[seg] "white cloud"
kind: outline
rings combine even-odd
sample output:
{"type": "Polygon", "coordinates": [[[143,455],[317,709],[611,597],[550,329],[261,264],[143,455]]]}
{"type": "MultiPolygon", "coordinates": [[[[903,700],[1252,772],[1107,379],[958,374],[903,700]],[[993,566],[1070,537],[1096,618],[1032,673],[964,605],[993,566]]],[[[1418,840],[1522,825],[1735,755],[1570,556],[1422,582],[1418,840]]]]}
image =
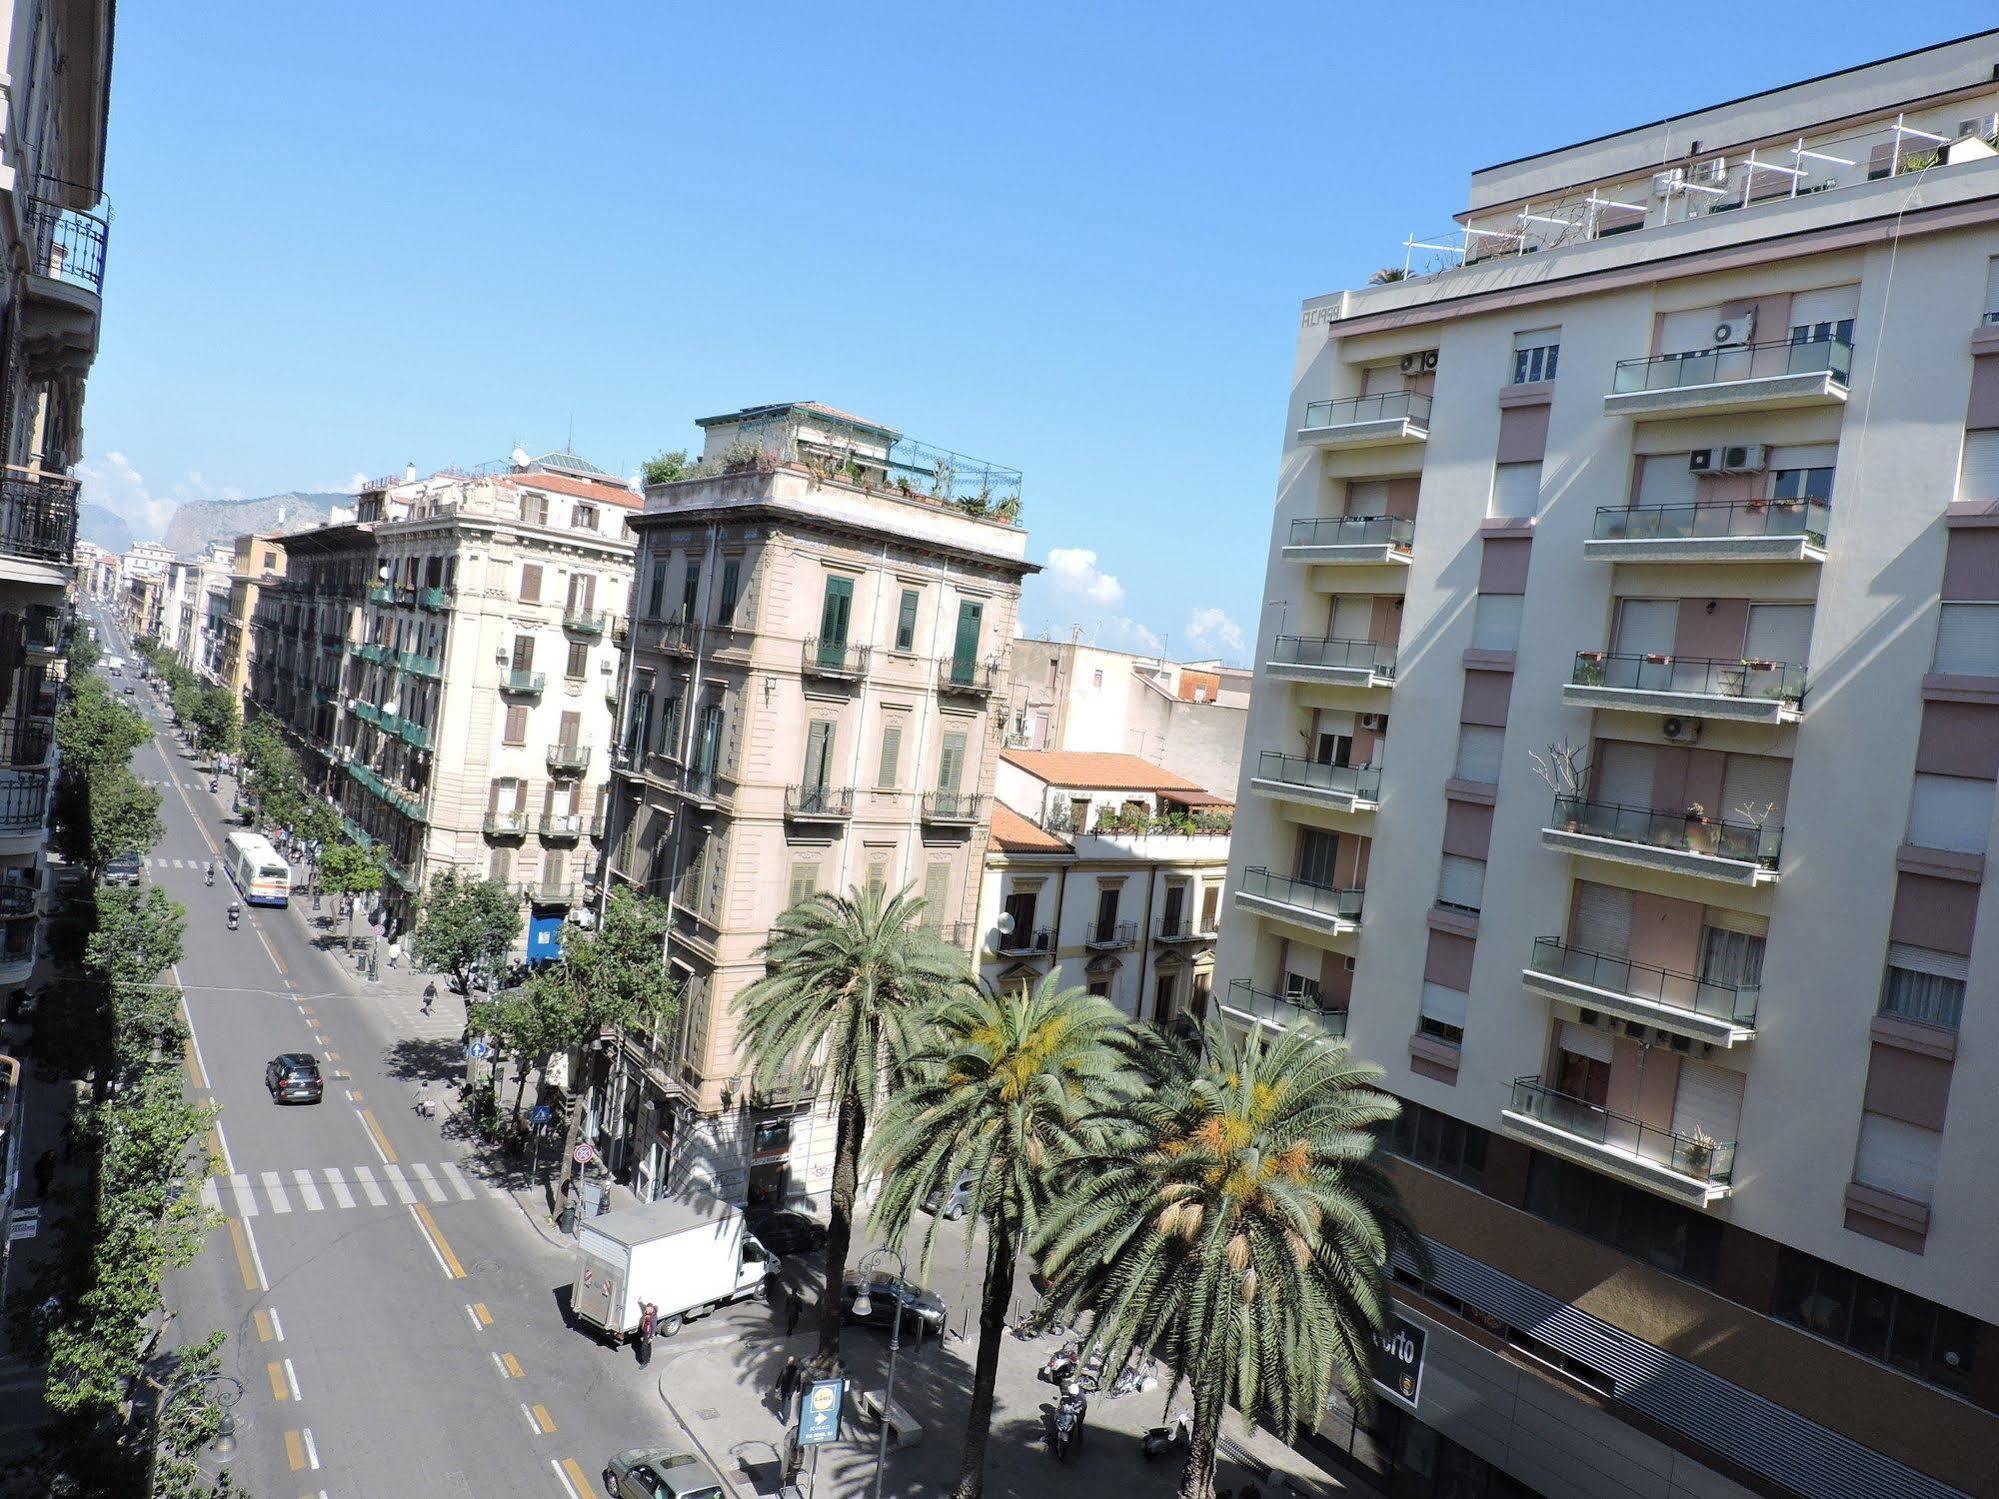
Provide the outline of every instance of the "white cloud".
{"type": "Polygon", "coordinates": [[[1190,643],[1208,653],[1228,659],[1238,659],[1244,654],[1246,643],[1243,628],[1223,609],[1216,607],[1202,607],[1190,611],[1184,633],[1190,643]]]}
{"type": "Polygon", "coordinates": [[[158,539],[163,533],[177,507],[176,499],[155,497],[142,475],[121,451],[112,450],[100,460],[78,462],[72,471],[81,481],[81,499],[108,509],[125,521],[137,539],[158,539]]]}
{"type": "Polygon", "coordinates": [[[369,482],[370,476],[364,472],[356,471],[350,478],[345,487],[345,492],[356,494],[369,482]]]}
{"type": "Polygon", "coordinates": [[[1123,601],[1125,590],[1116,577],[1102,571],[1098,565],[1098,553],[1092,549],[1055,547],[1050,550],[1045,574],[1056,591],[1108,608],[1123,601]]]}
{"type": "Polygon", "coordinates": [[[1113,616],[1104,620],[1099,634],[1093,643],[1113,649],[1148,655],[1163,655],[1165,641],[1160,635],[1129,616],[1113,616]]]}

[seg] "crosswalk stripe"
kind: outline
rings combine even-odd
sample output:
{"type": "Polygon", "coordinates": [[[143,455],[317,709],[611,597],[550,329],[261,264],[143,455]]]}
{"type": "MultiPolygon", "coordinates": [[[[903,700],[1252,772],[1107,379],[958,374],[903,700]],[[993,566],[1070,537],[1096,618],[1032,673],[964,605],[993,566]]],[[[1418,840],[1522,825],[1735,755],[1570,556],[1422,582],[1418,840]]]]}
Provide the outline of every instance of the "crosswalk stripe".
{"type": "Polygon", "coordinates": [[[230,1177],[231,1188],[237,1207],[238,1216],[245,1218],[258,1216],[259,1210],[252,1192],[247,1174],[237,1173],[230,1177]]]}
{"type": "Polygon", "coordinates": [[[449,1162],[440,1164],[440,1169],[460,1200],[472,1200],[475,1194],[473,1189],[457,1166],[449,1162]]]}
{"type": "Polygon", "coordinates": [[[371,1205],[379,1207],[386,1205],[386,1198],[374,1179],[372,1169],[365,1165],[355,1167],[355,1173],[358,1183],[371,1205]]]}
{"type": "Polygon", "coordinates": [[[396,1165],[391,1164],[384,1167],[392,1189],[404,1205],[414,1204],[416,1200],[415,1194],[404,1179],[401,1169],[396,1165]]]}
{"type": "Polygon", "coordinates": [[[438,1184],[428,1166],[423,1164],[413,1164],[410,1168],[427,1195],[435,1202],[441,1203],[447,1200],[447,1195],[438,1184]]]}
{"type": "Polygon", "coordinates": [[[204,1212],[212,1214],[221,1212],[220,1195],[214,1179],[210,1178],[203,1181],[201,1189],[201,1201],[204,1212]]]}
{"type": "Polygon", "coordinates": [[[353,1196],[338,1168],[324,1168],[324,1174],[337,1206],[342,1209],[352,1208],[354,1204],[353,1196]]]}
{"type": "Polygon", "coordinates": [[[264,1171],[262,1175],[262,1182],[270,1202],[273,1213],[286,1214],[292,1210],[282,1180],[276,1171],[264,1171]]]}
{"type": "Polygon", "coordinates": [[[294,1170],[293,1174],[298,1190],[307,1210],[313,1212],[321,1211],[324,1205],[310,1171],[301,1168],[294,1170]]]}

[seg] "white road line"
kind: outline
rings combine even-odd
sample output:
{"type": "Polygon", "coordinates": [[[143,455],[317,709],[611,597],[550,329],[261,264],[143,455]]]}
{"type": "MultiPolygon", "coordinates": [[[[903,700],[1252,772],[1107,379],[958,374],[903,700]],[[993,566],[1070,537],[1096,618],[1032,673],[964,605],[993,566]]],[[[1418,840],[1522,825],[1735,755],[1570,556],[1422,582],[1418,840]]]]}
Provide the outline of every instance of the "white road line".
{"type": "Polygon", "coordinates": [[[303,1401],[292,1359],[288,1357],[284,1361],[285,1372],[291,1396],[294,1402],[303,1401]]]}
{"type": "Polygon", "coordinates": [[[551,1458],[551,1466],[564,1490],[572,1499],[585,1499],[585,1496],[578,1494],[574,1486],[570,1481],[559,1459],[551,1458]]]}
{"type": "Polygon", "coordinates": [[[374,1178],[372,1169],[364,1165],[355,1167],[355,1174],[359,1185],[372,1206],[385,1206],[387,1200],[374,1178]]]}
{"type": "Polygon", "coordinates": [[[208,1178],[203,1181],[201,1189],[201,1202],[205,1214],[219,1214],[221,1210],[220,1193],[213,1178],[208,1178]]]}
{"type": "Polygon", "coordinates": [[[263,1185],[267,1196],[270,1200],[272,1212],[276,1214],[289,1214],[292,1209],[281,1178],[276,1171],[266,1171],[261,1173],[263,1185]]]}
{"type": "Polygon", "coordinates": [[[358,1122],[363,1129],[371,1145],[378,1157],[385,1166],[388,1164],[386,1155],[382,1150],[380,1143],[376,1140],[374,1131],[368,1127],[367,1120],[362,1117],[362,1110],[357,1108],[353,1111],[358,1122]]]}
{"type": "Polygon", "coordinates": [[[307,1210],[311,1212],[321,1211],[324,1205],[310,1171],[298,1167],[293,1173],[296,1186],[307,1210]]]}
{"type": "Polygon", "coordinates": [[[441,1270],[448,1278],[452,1278],[452,1273],[436,1243],[422,1222],[415,1204],[411,1202],[409,1209],[420,1236],[433,1255],[441,1270]]]}
{"type": "Polygon", "coordinates": [[[433,1202],[442,1203],[447,1201],[447,1195],[436,1181],[428,1165],[418,1163],[412,1165],[410,1169],[425,1192],[433,1202]]]}
{"type": "Polygon", "coordinates": [[[523,1416],[529,1427],[531,1435],[538,1436],[542,1435],[539,1425],[535,1419],[529,1406],[524,1401],[520,1406],[523,1416]]]}
{"type": "Polygon", "coordinates": [[[338,1168],[324,1168],[324,1174],[337,1206],[342,1209],[352,1208],[355,1204],[353,1196],[338,1168]]]}
{"type": "Polygon", "coordinates": [[[267,1310],[272,1327],[274,1340],[280,1343],[284,1341],[284,1334],[276,1306],[269,1306],[267,1310]]]}
{"type": "Polygon", "coordinates": [[[476,1313],[469,1304],[464,1307],[476,1334],[483,1331],[476,1313]]]}
{"type": "Polygon", "coordinates": [[[489,1352],[489,1356],[500,1376],[504,1379],[509,1377],[505,1366],[497,1352],[489,1352]]]}
{"type": "MultiPolygon", "coordinates": [[[[212,1078],[208,1071],[189,1008],[183,994],[180,1004],[184,1022],[187,1026],[190,1044],[205,1085],[212,1084],[212,1078]]],[[[177,988],[180,983],[176,964],[168,970],[177,988]]]]}
{"type": "Polygon", "coordinates": [[[236,1173],[230,1176],[231,1189],[236,1203],[238,1217],[244,1220],[258,1215],[259,1211],[247,1175],[236,1173]]]}
{"type": "Polygon", "coordinates": [[[270,1288],[268,1279],[254,1235],[253,1227],[245,1220],[242,1225],[243,1231],[257,1275],[260,1290],[268,1292],[270,1288]]]}
{"type": "Polygon", "coordinates": [[[405,1180],[398,1166],[386,1163],[384,1169],[389,1179],[390,1186],[404,1205],[415,1204],[416,1196],[405,1180]]]}
{"type": "Polygon", "coordinates": [[[456,1193],[460,1200],[472,1200],[476,1194],[473,1189],[457,1166],[449,1162],[444,1162],[439,1168],[456,1193]]]}
{"type": "Polygon", "coordinates": [[[221,1150],[224,1169],[225,1173],[234,1174],[233,1162],[225,1133],[221,1122],[219,1118],[214,1121],[213,1126],[221,1150]]]}
{"type": "Polygon", "coordinates": [[[313,1435],[311,1428],[304,1428],[301,1433],[307,1453],[309,1467],[313,1470],[319,1470],[320,1464],[313,1435]]]}

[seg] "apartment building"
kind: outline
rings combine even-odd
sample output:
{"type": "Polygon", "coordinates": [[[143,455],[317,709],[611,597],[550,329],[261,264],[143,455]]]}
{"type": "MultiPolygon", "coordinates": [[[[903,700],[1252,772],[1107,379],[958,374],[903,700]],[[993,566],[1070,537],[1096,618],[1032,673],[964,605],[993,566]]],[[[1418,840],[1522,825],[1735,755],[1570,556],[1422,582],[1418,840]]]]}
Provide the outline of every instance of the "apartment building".
{"type": "Polygon", "coordinates": [[[1019,472],[920,444],[895,431],[812,402],[755,407],[703,420],[704,456],[679,480],[648,486],[644,512],[633,520],[640,548],[616,775],[611,877],[673,903],[669,959],[683,996],[679,1024],[656,1037],[626,1036],[606,1095],[593,1098],[592,1130],[611,1165],[645,1198],[698,1183],[734,1200],[824,1202],[834,1129],[807,1057],[785,1088],[755,1088],[737,1048],[733,1000],[764,968],[756,953],[782,909],[817,890],[914,888],[933,923],[970,950],[1004,710],[1003,670],[1028,562],[1018,516],[1019,472]]]}
{"type": "MultiPolygon", "coordinates": [[[[99,345],[108,220],[101,212],[114,6],[110,0],[21,1],[13,7],[6,41],[9,123],[0,140],[0,226],[0,464],[0,784],[0,998],[29,982],[38,950],[50,796],[55,770],[53,720],[60,698],[59,657],[69,631],[78,515],[77,484],[68,471],[79,458],[85,385],[99,345]]],[[[0,1056],[0,1224],[12,1219],[17,1146],[11,1123],[21,1070],[14,1061],[0,1056]]],[[[8,1246],[0,1243],[0,1290],[6,1286],[8,1246]]]]}
{"type": "Polygon", "coordinates": [[[1219,967],[1292,1006],[1243,1023],[1326,1025],[1380,1064],[1408,1111],[1390,1146],[1436,1263],[1428,1283],[1403,1271],[1399,1308],[1424,1371],[1416,1401],[1388,1400],[1372,1431],[1335,1410],[1317,1439],[1418,1493],[1673,1494],[1931,1495],[1999,1492],[1999,1158],[1988,1145],[1999,1084],[1999,919],[1982,913],[1999,739],[1999,33],[1985,33],[1476,172],[1455,233],[1412,242],[1412,276],[1304,304],[1265,592],[1289,605],[1264,623],[1219,967]]]}
{"type": "Polygon", "coordinates": [[[1033,751],[1003,750],[995,779],[990,839],[976,925],[982,978],[997,986],[1034,985],[1054,971],[1064,987],[1080,987],[1108,999],[1129,1015],[1162,1025],[1207,1013],[1214,985],[1214,958],[1229,851],[1229,801],[1138,757],[1121,753],[1033,751]]]}
{"type": "Polygon", "coordinates": [[[237,537],[233,545],[227,610],[223,616],[218,682],[234,695],[247,713],[253,694],[253,683],[256,678],[257,621],[264,591],[277,585],[284,577],[286,562],[283,536],[253,533],[237,537]]]}
{"type": "Polygon", "coordinates": [[[420,892],[444,869],[515,885],[526,904],[526,955],[557,956],[563,922],[584,909],[584,880],[594,872],[605,823],[609,747],[615,740],[618,641],[630,588],[634,543],[627,527],[640,497],[574,454],[553,453],[475,469],[384,479],[361,490],[356,522],[286,535],[288,574],[261,618],[274,646],[255,695],[308,748],[322,787],[339,805],[353,834],[380,847],[391,883],[383,898],[393,926],[411,924],[420,892]]]}
{"type": "Polygon", "coordinates": [[[222,655],[223,621],[227,616],[234,556],[232,544],[212,542],[200,556],[175,560],[171,566],[168,607],[172,624],[163,633],[163,643],[173,650],[182,665],[213,681],[219,675],[222,655]]]}

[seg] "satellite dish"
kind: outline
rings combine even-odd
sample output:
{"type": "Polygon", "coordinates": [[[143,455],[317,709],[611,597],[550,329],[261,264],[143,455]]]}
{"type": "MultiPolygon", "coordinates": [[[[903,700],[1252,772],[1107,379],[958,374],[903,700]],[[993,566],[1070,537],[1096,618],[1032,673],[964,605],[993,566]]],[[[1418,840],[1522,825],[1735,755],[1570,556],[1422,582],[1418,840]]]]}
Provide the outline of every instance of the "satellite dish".
{"type": "Polygon", "coordinates": [[[1011,913],[1002,911],[995,924],[996,928],[1002,936],[1009,935],[1014,931],[1016,924],[1015,920],[1011,913]]]}
{"type": "Polygon", "coordinates": [[[525,469],[530,462],[530,456],[524,448],[517,445],[510,454],[510,462],[517,468],[525,469]]]}

